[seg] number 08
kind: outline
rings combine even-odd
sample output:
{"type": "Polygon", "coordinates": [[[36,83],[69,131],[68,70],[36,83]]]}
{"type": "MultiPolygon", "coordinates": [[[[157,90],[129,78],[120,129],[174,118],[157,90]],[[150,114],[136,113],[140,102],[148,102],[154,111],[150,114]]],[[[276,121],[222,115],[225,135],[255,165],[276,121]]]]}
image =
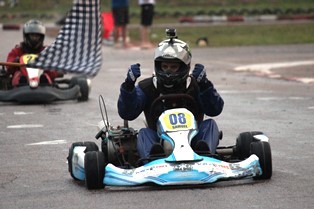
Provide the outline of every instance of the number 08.
{"type": "Polygon", "coordinates": [[[175,125],[179,123],[181,124],[185,124],[186,122],[185,114],[183,113],[179,113],[177,114],[170,114],[169,116],[169,120],[171,124],[171,125],[175,125]]]}

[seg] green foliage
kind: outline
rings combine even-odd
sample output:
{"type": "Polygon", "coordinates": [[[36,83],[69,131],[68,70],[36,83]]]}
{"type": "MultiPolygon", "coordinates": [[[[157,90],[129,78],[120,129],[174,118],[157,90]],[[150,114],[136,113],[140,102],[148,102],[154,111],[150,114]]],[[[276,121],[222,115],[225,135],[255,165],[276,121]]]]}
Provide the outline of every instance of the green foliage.
{"type": "MultiPolygon", "coordinates": [[[[196,42],[199,38],[206,37],[208,40],[208,46],[211,47],[236,46],[253,45],[268,45],[289,44],[293,44],[314,43],[314,22],[310,23],[286,24],[265,24],[249,25],[245,24],[237,25],[213,25],[205,27],[177,27],[177,31],[179,38],[187,42],[192,48],[197,47],[196,42]]],[[[165,38],[165,28],[155,28],[151,31],[153,35],[152,39],[156,44],[165,38]]],[[[130,32],[131,40],[139,40],[138,29],[132,29],[130,32]]]]}

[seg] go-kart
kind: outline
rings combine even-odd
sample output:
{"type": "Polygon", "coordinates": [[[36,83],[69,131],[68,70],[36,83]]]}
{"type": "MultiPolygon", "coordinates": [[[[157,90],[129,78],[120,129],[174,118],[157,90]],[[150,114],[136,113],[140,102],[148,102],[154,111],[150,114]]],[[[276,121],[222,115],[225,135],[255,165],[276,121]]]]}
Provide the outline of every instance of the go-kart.
{"type": "MultiPolygon", "coordinates": [[[[128,122],[124,120],[124,125],[113,128],[108,121],[108,117],[99,123],[99,127],[100,131],[96,134],[96,139],[101,139],[101,151],[99,151],[98,145],[92,141],[73,143],[69,149],[68,162],[68,169],[73,179],[85,182],[88,189],[100,189],[106,186],[135,186],[148,184],[165,185],[189,185],[208,184],[224,180],[251,178],[256,180],[263,179],[270,179],[272,175],[272,165],[271,150],[268,137],[261,132],[243,132],[237,137],[235,145],[227,147],[217,147],[216,153],[211,153],[206,151],[200,152],[195,152],[190,145],[193,138],[198,132],[196,120],[192,112],[186,108],[180,107],[166,110],[158,117],[157,128],[158,134],[163,142],[164,148],[168,149],[167,154],[153,155],[145,159],[139,159],[136,148],[137,131],[132,128],[128,127],[128,122]],[[164,145],[168,143],[168,148],[164,145]]],[[[176,99],[180,98],[187,101],[194,99],[191,96],[183,94],[184,95],[168,95],[162,96],[156,99],[152,106],[158,102],[174,98],[176,99]]],[[[193,105],[193,101],[188,103],[193,105]]]]}
{"type": "Polygon", "coordinates": [[[20,57],[20,63],[1,63],[2,67],[0,74],[0,102],[7,102],[30,103],[50,103],[54,101],[63,100],[70,100],[87,101],[89,96],[90,88],[90,80],[83,76],[77,76],[70,78],[57,78],[53,80],[41,69],[28,67],[27,64],[31,62],[38,56],[34,54],[27,54],[20,57]],[[24,81],[13,87],[12,82],[12,76],[6,75],[4,67],[5,65],[9,65],[17,67],[20,67],[20,71],[24,81]]]}

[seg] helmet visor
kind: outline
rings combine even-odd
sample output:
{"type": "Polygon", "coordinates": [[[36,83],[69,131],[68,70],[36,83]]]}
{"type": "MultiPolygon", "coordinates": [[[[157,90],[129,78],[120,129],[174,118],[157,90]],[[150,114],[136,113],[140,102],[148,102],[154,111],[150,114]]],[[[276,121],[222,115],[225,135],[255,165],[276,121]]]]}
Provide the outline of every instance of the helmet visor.
{"type": "Polygon", "coordinates": [[[165,62],[161,62],[161,70],[166,73],[168,74],[172,74],[178,72],[180,68],[180,63],[178,62],[171,62],[167,61],[165,62]]]}

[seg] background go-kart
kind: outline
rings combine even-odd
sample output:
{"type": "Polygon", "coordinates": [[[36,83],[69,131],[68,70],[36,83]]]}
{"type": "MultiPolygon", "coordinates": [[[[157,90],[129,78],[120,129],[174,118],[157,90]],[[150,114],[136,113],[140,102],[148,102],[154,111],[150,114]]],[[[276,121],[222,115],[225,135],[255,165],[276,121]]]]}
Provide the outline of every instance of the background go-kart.
{"type": "MultiPolygon", "coordinates": [[[[104,63],[100,72],[92,81],[92,89],[89,102],[80,103],[74,101],[60,102],[48,105],[20,105],[0,102],[0,208],[30,208],[34,209],[53,208],[186,208],[312,208],[314,204],[312,192],[314,185],[313,153],[314,117],[314,85],[310,84],[258,76],[245,72],[232,71],[237,67],[250,64],[309,60],[313,58],[313,44],[300,45],[245,47],[205,48],[192,49],[194,64],[198,62],[206,65],[208,77],[212,81],[225,100],[225,108],[222,114],[216,118],[219,126],[224,132],[224,138],[221,144],[226,145],[234,144],[236,136],[243,131],[262,131],[270,137],[273,159],[273,178],[269,181],[257,181],[246,180],[217,183],[206,187],[190,188],[165,188],[155,187],[121,188],[108,187],[104,190],[88,191],[83,184],[74,182],[67,170],[66,159],[71,142],[94,140],[94,136],[97,132],[96,125],[101,119],[98,103],[98,96],[102,93],[106,102],[110,122],[114,125],[122,125],[122,120],[118,117],[116,105],[120,83],[124,80],[128,65],[141,62],[142,78],[151,75],[153,67],[153,50],[132,50],[114,49],[106,46],[102,47],[104,63]]],[[[5,60],[7,52],[22,38],[21,31],[0,31],[1,43],[0,60],[5,60]]],[[[138,120],[130,122],[131,127],[139,128],[144,126],[142,115],[138,120]]],[[[52,38],[47,38],[47,43],[51,42],[52,38]]]]}

